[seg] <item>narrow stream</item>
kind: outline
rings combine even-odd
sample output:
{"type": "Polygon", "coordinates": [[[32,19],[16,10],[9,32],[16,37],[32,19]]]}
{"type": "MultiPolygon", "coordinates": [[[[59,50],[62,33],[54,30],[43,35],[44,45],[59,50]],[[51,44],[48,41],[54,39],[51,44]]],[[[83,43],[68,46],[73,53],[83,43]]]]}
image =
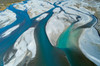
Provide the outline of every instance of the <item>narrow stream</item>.
{"type": "MultiPolygon", "coordinates": [[[[57,43],[57,47],[52,46],[52,45],[49,40],[46,33],[46,25],[49,20],[54,14],[54,9],[59,8],[60,8],[60,10],[59,14],[62,10],[64,13],[69,15],[70,15],[70,14],[66,12],[66,13],[65,12],[62,7],[59,6],[57,6],[63,2],[62,0],[61,2],[52,4],[54,7],[49,10],[48,11],[41,14],[31,19],[30,18],[28,14],[26,9],[23,11],[17,9],[13,7],[13,4],[8,7],[7,9],[8,9],[14,12],[16,15],[17,20],[11,24],[6,26],[2,28],[0,28],[0,66],[4,66],[3,61],[4,54],[11,48],[9,47],[12,47],[16,41],[24,32],[30,28],[35,27],[34,36],[36,43],[36,48],[37,46],[36,52],[36,56],[33,60],[28,63],[28,66],[58,66],[80,66],[78,65],[83,66],[95,66],[95,64],[85,57],[79,48],[78,43],[79,38],[83,30],[83,28],[85,28],[93,26],[93,25],[96,21],[97,20],[95,16],[91,15],[88,15],[93,19],[90,22],[73,30],[75,24],[80,21],[79,18],[81,18],[80,15],[76,17],[77,21],[73,22],[60,36],[58,39],[57,43]],[[39,21],[35,20],[42,15],[44,14],[47,14],[47,16],[41,20],[39,21]]],[[[27,1],[24,1],[24,3],[27,3],[27,1]]]]}

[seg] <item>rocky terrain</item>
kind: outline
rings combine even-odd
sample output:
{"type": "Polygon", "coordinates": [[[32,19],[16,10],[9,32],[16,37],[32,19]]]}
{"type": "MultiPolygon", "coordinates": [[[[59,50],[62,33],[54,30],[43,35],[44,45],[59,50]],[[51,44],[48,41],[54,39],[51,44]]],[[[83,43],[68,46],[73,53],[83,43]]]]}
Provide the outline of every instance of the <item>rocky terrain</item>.
{"type": "MultiPolygon", "coordinates": [[[[3,57],[3,65],[6,66],[22,66],[26,65],[36,57],[37,50],[36,41],[34,37],[34,31],[37,25],[41,20],[46,18],[48,14],[47,12],[51,9],[54,8],[52,17],[48,20],[45,28],[48,38],[50,42],[53,47],[62,48],[72,49],[74,51],[71,53],[76,53],[76,56],[78,51],[81,55],[82,54],[83,59],[85,57],[95,64],[98,65],[100,65],[100,36],[99,38],[100,28],[99,24],[100,22],[100,2],[96,1],[84,0],[67,0],[63,1],[57,0],[28,0],[30,1],[20,2],[12,4],[13,8],[9,8],[11,7],[7,5],[8,7],[4,10],[0,11],[0,46],[4,45],[3,44],[3,40],[13,35],[16,34],[15,36],[17,36],[17,35],[16,31],[14,34],[11,34],[18,29],[16,28],[22,27],[19,25],[23,23],[19,23],[12,27],[6,30],[6,28],[16,22],[17,24],[17,20],[21,18],[24,19],[23,17],[25,17],[27,21],[26,22],[24,26],[26,26],[19,29],[22,29],[22,30],[31,23],[27,19],[28,14],[31,21],[32,19],[34,24],[34,25],[26,29],[15,41],[10,47],[11,48],[6,49],[5,53],[3,57]],[[14,8],[19,10],[19,12],[15,11],[14,13],[13,7],[14,8]],[[26,16],[23,14],[24,12],[27,14],[26,16]],[[35,22],[34,20],[35,18],[35,22]],[[4,29],[4,33],[3,31],[4,29]],[[23,15],[20,15],[21,14],[23,15]]],[[[9,41],[8,39],[8,42],[4,41],[6,42],[5,45],[8,44],[10,44],[11,40],[9,41]]],[[[13,41],[15,37],[11,37],[12,41],[13,41]]],[[[69,59],[68,60],[69,62],[73,64],[69,59]]],[[[76,60],[77,62],[82,61],[80,60],[76,60]]],[[[21,30],[19,30],[20,33],[21,30]]],[[[2,51],[1,53],[2,56],[2,51]]],[[[1,64],[1,59],[0,62],[1,64]]],[[[8,2],[10,2],[9,0],[8,2]]],[[[65,53],[67,53],[66,51],[65,53]]],[[[44,37],[43,38],[44,40],[44,37]]],[[[1,51],[3,50],[0,50],[1,51]]],[[[74,60],[73,61],[74,63],[74,60]]]]}

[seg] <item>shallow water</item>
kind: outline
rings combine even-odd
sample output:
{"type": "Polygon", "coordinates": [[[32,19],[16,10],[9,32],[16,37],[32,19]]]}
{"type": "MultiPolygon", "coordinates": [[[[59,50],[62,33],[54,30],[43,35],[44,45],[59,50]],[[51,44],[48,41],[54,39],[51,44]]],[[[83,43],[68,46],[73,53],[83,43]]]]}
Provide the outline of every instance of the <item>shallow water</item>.
{"type": "MultiPolygon", "coordinates": [[[[76,21],[71,24],[61,35],[58,40],[57,45],[57,47],[52,46],[52,45],[49,40],[45,30],[46,25],[49,20],[54,14],[54,9],[58,8],[60,9],[59,14],[62,10],[65,14],[69,15],[73,15],[74,14],[70,14],[66,12],[66,14],[62,7],[61,7],[57,5],[62,3],[62,1],[57,4],[56,3],[56,2],[53,4],[51,4],[55,7],[47,11],[42,13],[37,16],[36,16],[31,19],[30,18],[27,12],[27,10],[22,11],[17,9],[12,6],[14,5],[10,5],[7,9],[8,9],[14,12],[16,15],[17,20],[11,24],[6,26],[2,28],[0,28],[0,62],[1,66],[3,66],[3,57],[4,55],[10,47],[12,47],[16,41],[24,32],[30,28],[35,27],[35,32],[34,30],[35,34],[34,32],[35,37],[34,37],[36,42],[37,48],[35,60],[34,58],[32,61],[30,61],[28,65],[31,66],[35,65],[36,66],[64,66],[73,65],[71,66],[78,65],[94,65],[92,66],[96,65],[86,57],[83,54],[79,48],[78,43],[79,38],[83,30],[83,29],[87,28],[91,28],[89,27],[93,26],[97,19],[96,20],[95,16],[89,14],[85,14],[88,15],[92,19],[91,21],[81,26],[76,29],[74,29],[74,25],[81,20],[77,19],[82,17],[79,15],[75,15],[76,21]],[[44,14],[47,14],[47,16],[41,20],[39,21],[35,20],[42,15],[44,14]],[[11,31],[10,32],[10,33],[7,32],[11,31]],[[5,42],[6,40],[7,42],[7,43],[5,42]],[[65,56],[66,53],[66,58],[65,56]]],[[[81,11],[73,9],[74,10],[78,12],[82,12],[81,11]]],[[[28,1],[24,1],[25,4],[28,1]]],[[[84,14],[86,13],[82,13],[84,14]]]]}
{"type": "MultiPolygon", "coordinates": [[[[76,29],[74,29],[75,22],[76,23],[79,21],[77,17],[77,21],[72,23],[60,36],[57,41],[57,47],[61,48],[66,54],[67,57],[69,61],[72,66],[77,65],[75,66],[79,65],[83,65],[81,66],[88,65],[90,66],[91,65],[95,66],[95,64],[86,58],[80,50],[79,47],[78,43],[79,45],[78,41],[83,30],[85,28],[93,26],[94,23],[95,25],[96,20],[97,20],[95,16],[91,15],[89,15],[92,19],[90,22],[84,25],[79,27],[76,29]]],[[[87,13],[86,15],[88,15],[87,13]]]]}
{"type": "Polygon", "coordinates": [[[55,8],[53,8],[48,11],[47,12],[48,16],[47,14],[46,18],[42,19],[36,27],[34,35],[35,35],[36,44],[38,48],[37,47],[37,51],[36,58],[27,65],[32,66],[34,65],[35,66],[69,66],[69,64],[67,60],[62,53],[61,55],[60,52],[64,53],[59,49],[57,49],[57,48],[52,46],[49,40],[45,31],[45,27],[48,21],[52,16],[54,14],[53,11],[57,6],[55,5],[54,4],[55,8]]]}

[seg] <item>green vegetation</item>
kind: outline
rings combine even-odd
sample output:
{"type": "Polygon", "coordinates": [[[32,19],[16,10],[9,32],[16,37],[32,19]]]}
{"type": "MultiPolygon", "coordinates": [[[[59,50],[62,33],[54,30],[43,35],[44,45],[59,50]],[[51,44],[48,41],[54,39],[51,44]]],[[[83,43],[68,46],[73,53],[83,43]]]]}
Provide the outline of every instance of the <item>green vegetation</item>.
{"type": "Polygon", "coordinates": [[[13,3],[24,1],[25,0],[0,0],[0,10],[3,10],[8,6],[13,3]]]}

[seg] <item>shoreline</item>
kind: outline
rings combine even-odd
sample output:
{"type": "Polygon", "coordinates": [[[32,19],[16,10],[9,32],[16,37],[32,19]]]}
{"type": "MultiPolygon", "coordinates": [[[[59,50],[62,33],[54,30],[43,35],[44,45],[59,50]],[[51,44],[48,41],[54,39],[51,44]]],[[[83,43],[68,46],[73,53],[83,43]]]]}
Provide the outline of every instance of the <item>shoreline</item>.
{"type": "Polygon", "coordinates": [[[17,0],[13,1],[15,0],[10,1],[12,0],[2,1],[4,0],[0,1],[0,11],[2,11],[6,9],[6,8],[12,4],[17,3],[19,3],[25,1],[27,0],[17,0]]]}

